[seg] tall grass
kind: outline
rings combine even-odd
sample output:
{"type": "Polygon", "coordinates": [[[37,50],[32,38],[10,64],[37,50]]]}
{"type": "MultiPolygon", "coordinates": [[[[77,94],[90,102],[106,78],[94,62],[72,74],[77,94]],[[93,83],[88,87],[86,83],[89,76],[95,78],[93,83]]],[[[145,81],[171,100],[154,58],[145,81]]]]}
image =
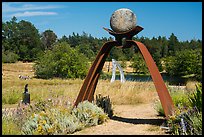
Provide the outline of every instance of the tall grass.
{"type": "MultiPolygon", "coordinates": [[[[188,81],[185,88],[183,89],[179,88],[179,85],[178,88],[172,88],[171,86],[167,85],[167,87],[173,102],[176,108],[177,107],[189,107],[190,105],[189,95],[194,93],[196,89],[196,84],[200,83],[196,81],[188,81]]],[[[155,110],[159,113],[157,114],[163,116],[165,115],[160,100],[156,100],[154,104],[154,106],[155,110]]]]}
{"type": "MultiPolygon", "coordinates": [[[[186,91],[171,91],[170,94],[171,97],[175,107],[188,107],[190,104],[188,97],[188,94],[190,94],[186,91]]],[[[158,113],[158,115],[163,116],[165,116],[164,111],[161,104],[160,100],[156,100],[154,106],[155,109],[158,113]]]]}
{"type": "MultiPolygon", "coordinates": [[[[173,115],[168,118],[167,122],[170,129],[171,134],[176,135],[202,135],[202,86],[203,85],[199,84],[194,87],[196,87],[196,90],[192,92],[186,91],[185,92],[181,91],[175,91],[171,92],[171,96],[175,106],[175,110],[173,115]]],[[[155,108],[159,114],[164,116],[164,111],[162,107],[160,102],[159,101],[154,105],[156,106],[155,108]]]]}
{"type": "MultiPolygon", "coordinates": [[[[84,80],[78,79],[71,80],[69,79],[58,79],[56,78],[47,80],[39,79],[34,78],[34,72],[32,67],[35,63],[26,63],[19,62],[11,64],[3,63],[2,90],[2,105],[9,104],[18,104],[22,98],[22,94],[24,91],[24,87],[27,83],[30,94],[31,103],[36,102],[40,100],[45,100],[50,98],[54,99],[65,100],[72,102],[74,102],[79,92],[84,80]],[[23,75],[27,75],[33,78],[32,79],[26,80],[20,80],[18,77],[19,74],[23,75]]],[[[113,105],[118,104],[132,104],[147,103],[159,98],[154,85],[152,81],[144,82],[140,81],[127,81],[124,83],[122,83],[118,80],[110,84],[110,79],[105,80],[99,79],[98,83],[96,88],[95,95],[100,94],[103,96],[109,96],[111,100],[113,105]]],[[[195,88],[196,82],[187,82],[186,90],[192,92],[195,88]]]]}
{"type": "Polygon", "coordinates": [[[158,98],[157,95],[156,89],[155,88],[153,82],[139,82],[127,81],[124,83],[119,82],[121,81],[116,81],[112,83],[110,83],[110,80],[100,80],[98,83],[95,94],[100,94],[103,96],[109,96],[111,100],[113,105],[117,104],[119,105],[130,104],[135,105],[133,104],[148,103],[150,102],[156,98],[158,98]]]}
{"type": "Polygon", "coordinates": [[[5,91],[1,94],[3,94],[2,99],[2,104],[16,104],[20,99],[21,101],[22,96],[21,92],[14,90],[10,90],[12,91],[5,91]]]}
{"type": "MultiPolygon", "coordinates": [[[[38,79],[34,78],[34,73],[32,67],[34,63],[26,63],[19,62],[12,64],[3,64],[2,95],[3,101],[3,105],[8,104],[17,104],[20,102],[25,85],[28,84],[28,90],[30,94],[31,103],[36,102],[40,100],[45,100],[49,98],[57,98],[63,100],[67,100],[71,102],[74,102],[79,92],[84,80],[78,79],[71,80],[69,79],[58,79],[56,78],[48,80],[38,79]],[[18,78],[19,73],[21,75],[27,75],[33,78],[32,79],[26,80],[22,80],[18,78]],[[7,101],[11,99],[13,101],[7,101]]],[[[121,82],[116,80],[114,83],[110,83],[110,79],[106,80],[100,79],[97,85],[95,95],[100,94],[103,96],[109,95],[111,100],[113,104],[130,104],[147,103],[153,99],[158,97],[153,82],[135,82],[127,81],[124,83],[119,83],[121,82]]]]}
{"type": "Polygon", "coordinates": [[[12,118],[13,117],[4,117],[6,118],[2,118],[2,135],[20,135],[21,134],[20,129],[14,122],[12,118]]]}

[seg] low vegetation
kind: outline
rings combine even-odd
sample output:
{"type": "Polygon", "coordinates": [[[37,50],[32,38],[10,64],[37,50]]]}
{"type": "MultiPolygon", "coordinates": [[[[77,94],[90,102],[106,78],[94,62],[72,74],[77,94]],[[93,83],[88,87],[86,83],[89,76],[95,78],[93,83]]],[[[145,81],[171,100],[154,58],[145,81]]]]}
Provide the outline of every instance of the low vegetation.
{"type": "MultiPolygon", "coordinates": [[[[175,111],[173,115],[167,120],[168,126],[170,130],[171,134],[176,135],[202,135],[202,86],[201,84],[197,84],[196,86],[196,90],[189,92],[175,91],[170,94],[174,103],[175,107],[175,111]]],[[[164,117],[164,111],[162,107],[160,102],[158,101],[155,106],[157,106],[155,108],[157,111],[159,115],[163,115],[164,117]]]]}
{"type": "Polygon", "coordinates": [[[101,95],[101,94],[97,95],[96,96],[96,104],[97,106],[102,108],[107,115],[108,113],[108,117],[110,117],[110,119],[113,115],[112,103],[111,102],[109,96],[104,97],[102,96],[101,95]]]}
{"type": "MultiPolygon", "coordinates": [[[[83,107],[76,109],[72,112],[69,106],[72,106],[79,92],[82,85],[83,81],[82,79],[62,79],[58,78],[48,79],[38,79],[34,77],[34,72],[32,67],[34,63],[25,63],[20,62],[13,64],[3,64],[2,87],[2,104],[3,108],[17,108],[19,103],[22,98],[22,94],[24,91],[24,86],[28,83],[28,90],[31,96],[31,106],[38,104],[37,107],[33,107],[32,109],[26,109],[30,112],[25,112],[27,117],[22,117],[21,113],[14,117],[7,113],[13,110],[7,109],[4,112],[7,114],[2,114],[2,124],[3,134],[70,134],[76,131],[84,128],[89,126],[96,125],[98,118],[98,124],[104,122],[108,113],[106,115],[100,116],[94,111],[90,111],[90,114],[85,114],[84,115],[78,113],[84,110],[89,112],[89,110],[82,109],[83,107]],[[63,124],[55,126],[52,124],[53,120],[52,118],[54,114],[59,114],[62,119],[71,119],[63,124]],[[43,102],[50,100],[57,106],[44,112],[43,107],[45,106],[43,102]],[[32,78],[28,80],[23,80],[18,78],[19,74],[23,75],[27,75],[32,78]],[[81,121],[77,124],[77,117],[83,117],[87,116],[87,119],[84,119],[84,123],[81,121]],[[72,122],[73,126],[65,130],[64,126],[70,125],[70,122],[72,122]],[[30,128],[32,124],[35,124],[34,129],[30,128]],[[46,117],[42,117],[40,116],[46,113],[46,117]],[[91,119],[93,115],[96,119],[91,119]],[[21,123],[21,125],[16,125],[16,123],[21,123]],[[70,116],[74,114],[76,115],[74,117],[70,116]],[[36,118],[39,121],[35,121],[36,118]],[[87,126],[84,126],[86,122],[87,126]],[[73,124],[74,120],[76,123],[73,124]],[[55,129],[53,132],[53,127],[55,129]],[[35,113],[35,115],[31,114],[35,113]],[[91,121],[92,123],[88,122],[91,121]]],[[[152,81],[148,81],[144,82],[140,81],[136,82],[134,81],[126,81],[124,84],[117,80],[111,84],[109,79],[105,79],[107,80],[100,79],[97,85],[95,95],[108,96],[111,101],[113,108],[109,107],[108,111],[114,111],[114,105],[123,105],[128,104],[135,105],[143,103],[148,103],[159,99],[154,85],[152,81]]],[[[184,91],[170,91],[172,97],[175,102],[176,106],[182,107],[187,106],[194,107],[189,104],[199,104],[199,102],[196,102],[197,98],[203,93],[201,92],[192,92],[200,87],[195,88],[195,82],[188,82],[184,91]],[[192,93],[191,100],[187,98],[187,92],[192,93]]],[[[192,115],[192,119],[199,121],[195,123],[203,122],[200,118],[202,111],[195,115],[192,115]]],[[[199,131],[195,133],[200,133],[200,125],[195,125],[199,131]]],[[[60,119],[54,119],[56,123],[60,121],[60,119]]],[[[89,105],[84,105],[89,108],[89,105]]],[[[173,120],[172,123],[176,123],[173,120]]],[[[162,112],[162,108],[160,107],[160,108],[162,112]]]]}
{"type": "Polygon", "coordinates": [[[98,106],[87,101],[82,102],[78,104],[78,106],[73,108],[71,105],[58,106],[58,104],[54,104],[51,99],[47,101],[42,101],[37,103],[33,105],[27,106],[26,108],[20,107],[10,115],[4,111],[4,113],[2,114],[4,134],[12,134],[35,135],[62,135],[71,134],[75,132],[84,128],[101,124],[106,121],[108,117],[101,108],[97,107],[98,106]]]}
{"type": "MultiPolygon", "coordinates": [[[[83,81],[82,79],[61,79],[57,78],[49,79],[38,79],[34,77],[34,72],[32,66],[35,64],[31,63],[25,63],[20,62],[12,64],[3,63],[2,88],[2,101],[3,111],[2,116],[3,134],[70,134],[77,131],[90,126],[103,123],[108,117],[112,113],[105,113],[102,107],[100,109],[90,104],[85,104],[76,108],[71,111],[70,106],[72,106],[79,92],[82,85],[83,81]],[[28,83],[28,90],[30,94],[31,103],[29,108],[22,110],[18,105],[22,99],[22,94],[24,91],[24,86],[28,83]],[[29,76],[32,78],[27,80],[19,79],[18,74],[23,75],[29,76]],[[49,108],[49,101],[47,100],[51,100],[54,107],[49,108]],[[55,114],[59,115],[60,119],[53,119],[55,114]],[[59,123],[63,119],[68,119],[65,123],[59,123]],[[18,108],[18,113],[15,112],[16,108],[18,108]],[[65,129],[68,125],[72,125],[70,127],[65,129]],[[102,110],[104,114],[100,116],[102,110]],[[84,120],[77,120],[77,116],[80,119],[84,120]],[[13,113],[13,116],[9,115],[13,113]]],[[[101,94],[101,96],[107,96],[109,95],[112,105],[123,104],[131,104],[146,103],[151,101],[156,98],[152,97],[156,92],[154,85],[151,81],[149,82],[133,82],[129,81],[122,83],[119,81],[115,81],[114,83],[110,83],[110,79],[104,80],[100,79],[97,86],[96,90],[95,95],[101,94]]],[[[114,105],[113,108],[109,108],[108,111],[114,109],[114,105]]]]}
{"type": "MultiPolygon", "coordinates": [[[[22,94],[24,91],[24,86],[28,83],[28,90],[30,94],[31,103],[49,99],[53,99],[58,100],[61,105],[60,100],[69,100],[70,102],[74,102],[83,83],[83,79],[62,79],[58,78],[48,79],[38,79],[34,77],[34,72],[32,66],[35,64],[31,63],[25,63],[20,62],[13,64],[3,64],[2,88],[2,102],[3,106],[13,105],[15,106],[19,103],[22,98],[22,94]],[[32,78],[28,80],[23,80],[18,78],[19,74],[23,75],[27,75],[32,78]]],[[[95,95],[101,94],[103,96],[109,96],[111,100],[113,105],[118,104],[131,104],[146,103],[152,101],[157,95],[156,90],[154,85],[152,81],[143,82],[139,82],[127,81],[124,83],[119,82],[121,81],[116,81],[110,84],[110,79],[105,79],[107,80],[100,79],[97,85],[95,95]]]]}

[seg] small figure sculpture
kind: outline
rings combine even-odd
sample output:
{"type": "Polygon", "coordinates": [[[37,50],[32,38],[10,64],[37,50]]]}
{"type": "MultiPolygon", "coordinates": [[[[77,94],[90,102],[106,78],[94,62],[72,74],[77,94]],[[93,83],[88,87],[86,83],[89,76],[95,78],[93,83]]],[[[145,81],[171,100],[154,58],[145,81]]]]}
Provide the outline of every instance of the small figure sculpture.
{"type": "Polygon", "coordinates": [[[28,91],[28,83],[27,85],[26,83],[25,88],[23,95],[23,99],[22,103],[26,104],[24,105],[30,104],[30,95],[28,91]]]}

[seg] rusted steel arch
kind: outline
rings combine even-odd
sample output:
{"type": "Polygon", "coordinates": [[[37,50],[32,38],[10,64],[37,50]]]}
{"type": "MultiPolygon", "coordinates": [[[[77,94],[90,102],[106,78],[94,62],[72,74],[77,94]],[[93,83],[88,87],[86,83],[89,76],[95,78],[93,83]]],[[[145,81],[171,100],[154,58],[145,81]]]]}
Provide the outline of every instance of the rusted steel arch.
{"type": "Polygon", "coordinates": [[[76,100],[73,106],[77,106],[79,102],[81,102],[85,100],[92,101],[93,101],[94,97],[95,90],[97,85],[98,79],[100,75],[100,72],[102,69],[106,59],[111,49],[115,46],[119,47],[120,48],[129,48],[133,46],[137,46],[143,56],[151,75],[152,79],[157,91],[160,100],[165,113],[166,118],[173,114],[174,106],[173,102],[170,96],[162,77],[151,55],[145,46],[145,45],[140,42],[135,41],[131,40],[126,40],[126,44],[124,47],[120,46],[118,46],[118,42],[116,41],[108,42],[103,45],[99,52],[88,73],[78,95],[76,100]]]}
{"type": "Polygon", "coordinates": [[[81,102],[85,100],[92,101],[94,96],[95,89],[98,81],[99,76],[104,64],[107,57],[110,51],[113,47],[118,45],[119,44],[115,41],[110,41],[112,42],[106,42],[102,47],[96,57],[96,58],[91,67],[89,70],[88,75],[87,75],[83,84],[81,88],[77,98],[74,104],[74,106],[77,106],[79,102],[81,102]]]}
{"type": "Polygon", "coordinates": [[[165,115],[168,119],[169,115],[172,115],[174,111],[174,105],[171,97],[168,91],[161,75],[151,55],[145,45],[140,42],[135,41],[131,40],[126,40],[127,44],[127,45],[131,45],[136,46],[138,47],[147,65],[148,69],[150,73],[154,84],[160,100],[163,108],[164,110],[165,115]]]}

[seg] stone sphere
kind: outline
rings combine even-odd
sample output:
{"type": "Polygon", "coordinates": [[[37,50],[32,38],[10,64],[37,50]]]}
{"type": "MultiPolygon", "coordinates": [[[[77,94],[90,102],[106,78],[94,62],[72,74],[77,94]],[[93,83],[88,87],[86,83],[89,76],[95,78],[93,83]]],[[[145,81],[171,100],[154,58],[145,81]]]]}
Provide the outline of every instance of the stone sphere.
{"type": "Polygon", "coordinates": [[[136,26],[136,16],[130,9],[123,8],[116,10],[112,15],[110,21],[110,25],[113,31],[118,32],[124,32],[128,31],[132,29],[136,26]]]}

